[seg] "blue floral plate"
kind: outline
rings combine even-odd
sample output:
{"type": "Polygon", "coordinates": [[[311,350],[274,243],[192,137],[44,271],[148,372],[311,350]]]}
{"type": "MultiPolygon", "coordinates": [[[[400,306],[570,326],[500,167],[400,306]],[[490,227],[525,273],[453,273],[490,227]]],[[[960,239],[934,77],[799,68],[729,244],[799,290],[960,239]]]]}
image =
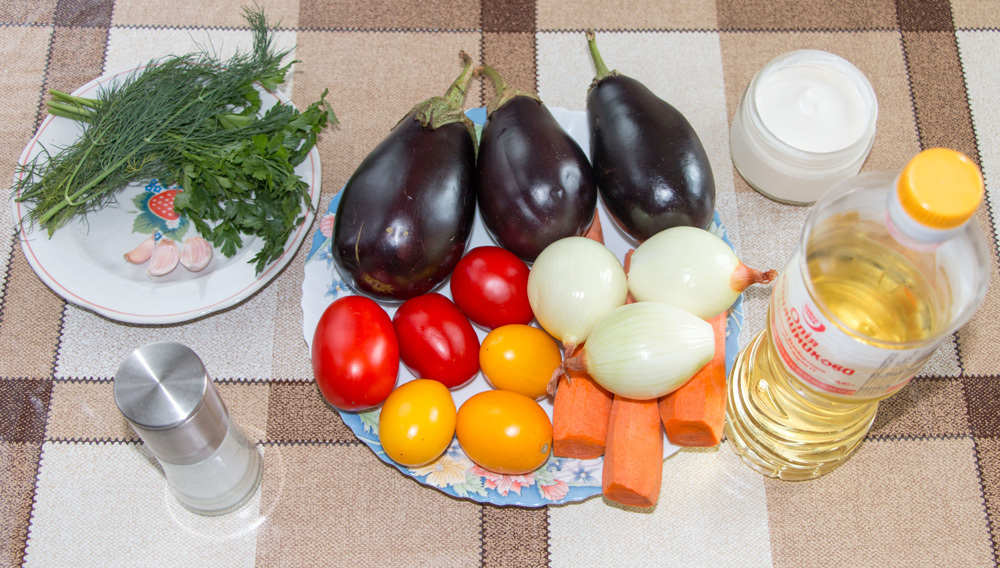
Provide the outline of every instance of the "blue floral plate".
{"type": "MultiPolygon", "coordinates": [[[[521,475],[502,475],[485,470],[472,462],[454,439],[446,453],[427,466],[414,468],[397,465],[384,453],[377,434],[379,408],[364,412],[339,412],[346,425],[382,460],[423,484],[436,488],[452,496],[482,503],[534,507],[580,501],[601,494],[603,459],[582,460],[550,456],[548,461],[532,473],[521,475]]],[[[324,309],[337,298],[354,294],[337,270],[330,254],[336,210],[341,196],[337,193],[315,228],[309,253],[305,262],[302,300],[304,337],[310,348],[315,328],[324,309]]],[[[560,123],[586,152],[589,147],[585,112],[550,108],[560,123]]],[[[620,259],[635,245],[614,225],[599,199],[599,214],[602,219],[606,244],[620,259]]],[[[727,368],[731,368],[736,353],[743,317],[741,296],[730,310],[726,338],[727,368]]],[[[471,382],[451,392],[457,407],[474,394],[492,388],[480,372],[471,382]]],[[[493,244],[477,213],[469,248],[493,244]]],[[[485,108],[477,108],[467,112],[479,130],[486,119],[485,108]]],[[[732,246],[716,212],[710,229],[732,246]]],[[[404,365],[400,365],[399,385],[415,378],[404,365]]],[[[670,444],[664,436],[664,459],[680,449],[670,444]]],[[[551,397],[539,401],[551,418],[551,397]]],[[[436,291],[450,297],[449,287],[446,280],[436,291]]],[[[382,303],[391,317],[396,309],[392,304],[382,303]]],[[[488,330],[476,328],[481,341],[488,330]]]]}

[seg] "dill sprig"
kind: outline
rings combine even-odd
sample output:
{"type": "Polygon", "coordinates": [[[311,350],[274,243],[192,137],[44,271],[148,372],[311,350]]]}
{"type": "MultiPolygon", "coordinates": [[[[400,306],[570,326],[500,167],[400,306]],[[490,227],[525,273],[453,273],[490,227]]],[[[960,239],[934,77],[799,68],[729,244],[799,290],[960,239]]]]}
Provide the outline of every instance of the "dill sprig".
{"type": "Polygon", "coordinates": [[[280,103],[262,114],[259,88],[273,90],[283,82],[292,62],[281,64],[290,51],[276,51],[262,11],[243,9],[254,35],[253,50],[222,60],[207,51],[155,60],[114,84],[101,87],[95,98],[78,97],[52,90],[52,99],[47,105],[49,113],[82,122],[83,134],[72,144],[54,153],[45,151],[21,168],[14,189],[17,200],[34,203],[28,219],[51,234],[71,219],[102,208],[116,200],[116,193],[130,183],[157,179],[166,185],[179,184],[184,189],[174,201],[177,212],[190,218],[199,233],[230,257],[242,246],[245,235],[261,236],[265,246],[252,260],[258,272],[282,254],[287,238],[304,217],[303,209],[311,206],[307,184],[293,172],[315,144],[318,132],[337,120],[324,95],[302,112],[280,103]]]}

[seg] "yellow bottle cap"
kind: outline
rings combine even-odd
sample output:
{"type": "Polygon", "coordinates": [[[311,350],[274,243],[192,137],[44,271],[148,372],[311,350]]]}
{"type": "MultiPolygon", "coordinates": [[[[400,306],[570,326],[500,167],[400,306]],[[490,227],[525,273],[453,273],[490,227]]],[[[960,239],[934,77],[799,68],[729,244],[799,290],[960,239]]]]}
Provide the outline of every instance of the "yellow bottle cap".
{"type": "Polygon", "coordinates": [[[897,185],[897,193],[904,211],[919,224],[935,229],[950,229],[960,226],[970,218],[984,197],[984,182],[980,170],[970,158],[954,150],[943,148],[932,148],[921,152],[910,161],[904,169],[897,185]]]}

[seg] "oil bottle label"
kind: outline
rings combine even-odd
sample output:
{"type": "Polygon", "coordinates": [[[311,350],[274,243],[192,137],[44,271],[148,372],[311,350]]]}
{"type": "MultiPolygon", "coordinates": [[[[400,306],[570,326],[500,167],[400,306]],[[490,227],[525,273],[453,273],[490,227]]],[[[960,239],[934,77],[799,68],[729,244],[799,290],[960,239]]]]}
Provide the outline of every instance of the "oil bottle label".
{"type": "MultiPolygon", "coordinates": [[[[866,399],[883,397],[906,385],[940,343],[909,349],[888,349],[865,342],[856,336],[845,332],[826,316],[809,293],[803,278],[796,268],[785,271],[773,289],[769,323],[777,351],[788,371],[815,389],[846,397],[866,399]]],[[[788,267],[799,267],[797,256],[789,262],[788,267]]]]}

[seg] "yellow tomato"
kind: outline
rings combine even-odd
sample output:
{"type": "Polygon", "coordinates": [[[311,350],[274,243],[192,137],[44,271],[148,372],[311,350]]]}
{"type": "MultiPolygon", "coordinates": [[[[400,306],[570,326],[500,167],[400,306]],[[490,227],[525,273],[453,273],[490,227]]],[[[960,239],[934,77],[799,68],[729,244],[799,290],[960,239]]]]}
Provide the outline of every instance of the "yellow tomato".
{"type": "Polygon", "coordinates": [[[528,473],[545,463],[549,455],[552,441],[552,426],[548,416],[538,403],[530,398],[518,393],[500,390],[488,390],[472,396],[458,410],[456,433],[460,444],[470,459],[483,468],[497,473],[514,475],[528,473]]]}
{"type": "Polygon", "coordinates": [[[385,454],[401,466],[414,467],[425,465],[440,456],[450,445],[455,433],[457,414],[450,390],[439,382],[427,379],[418,379],[403,384],[392,391],[384,402],[379,417],[379,437],[385,454]]]}
{"type": "Polygon", "coordinates": [[[533,399],[537,399],[546,395],[546,388],[554,371],[561,364],[561,355],[558,344],[549,334],[538,328],[521,324],[511,324],[496,328],[487,335],[480,346],[479,357],[480,367],[485,377],[495,388],[519,393],[533,399]]]}

